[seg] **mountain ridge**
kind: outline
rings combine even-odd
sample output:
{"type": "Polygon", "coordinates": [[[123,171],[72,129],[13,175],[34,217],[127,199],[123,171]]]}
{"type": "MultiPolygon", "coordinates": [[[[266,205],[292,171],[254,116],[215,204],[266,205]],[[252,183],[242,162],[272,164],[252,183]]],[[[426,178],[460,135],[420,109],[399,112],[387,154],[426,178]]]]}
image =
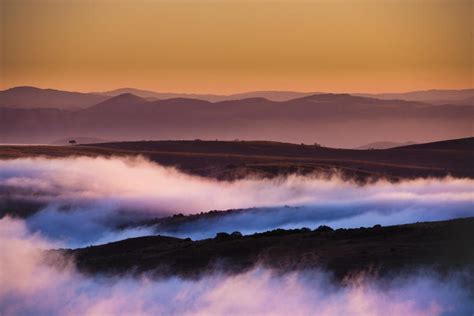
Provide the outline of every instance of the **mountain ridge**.
{"type": "Polygon", "coordinates": [[[107,99],[106,96],[78,92],[74,92],[52,89],[44,89],[28,86],[20,86],[1,91],[0,92],[0,106],[20,108],[53,108],[75,110],[96,104],[107,99]]]}
{"type": "Polygon", "coordinates": [[[251,98],[264,98],[271,101],[283,102],[315,95],[324,94],[348,94],[354,96],[373,98],[383,100],[401,100],[415,102],[423,102],[427,104],[436,105],[450,104],[455,105],[474,105],[474,89],[446,90],[438,89],[397,93],[344,93],[308,92],[268,90],[252,91],[225,95],[220,94],[178,93],[167,93],[131,88],[121,88],[109,91],[101,92],[77,92],[54,89],[49,88],[45,89],[28,86],[19,86],[0,91],[0,106],[6,107],[27,108],[48,108],[77,109],[86,108],[116,96],[126,93],[130,93],[150,101],[178,98],[196,99],[214,102],[230,101],[251,98]]]}
{"type": "Polygon", "coordinates": [[[423,103],[397,100],[382,100],[346,94],[318,94],[281,102],[268,100],[264,98],[252,98],[214,102],[196,99],[175,98],[152,101],[128,93],[113,97],[84,109],[75,110],[39,109],[20,109],[0,107],[0,143],[50,143],[67,135],[79,135],[92,138],[131,140],[154,139],[263,139],[288,142],[318,143],[335,147],[353,148],[359,144],[386,139],[397,141],[411,139],[416,142],[425,142],[438,139],[456,138],[472,136],[472,120],[474,112],[474,106],[463,106],[453,105],[431,106],[423,103]]]}

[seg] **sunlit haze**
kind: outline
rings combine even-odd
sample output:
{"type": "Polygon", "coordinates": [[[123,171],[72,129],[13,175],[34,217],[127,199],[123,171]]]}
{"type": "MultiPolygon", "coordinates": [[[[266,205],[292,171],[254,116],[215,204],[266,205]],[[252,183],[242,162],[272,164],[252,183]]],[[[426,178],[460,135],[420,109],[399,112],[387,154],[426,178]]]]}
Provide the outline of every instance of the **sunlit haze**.
{"type": "Polygon", "coordinates": [[[455,0],[449,1],[312,1],[189,1],[74,0],[70,1],[1,0],[0,89],[23,85],[81,91],[96,91],[125,87],[133,87],[158,91],[228,93],[252,90],[282,90],[348,92],[378,92],[415,90],[441,88],[456,89],[472,87],[473,56],[472,49],[472,1],[455,0]]]}

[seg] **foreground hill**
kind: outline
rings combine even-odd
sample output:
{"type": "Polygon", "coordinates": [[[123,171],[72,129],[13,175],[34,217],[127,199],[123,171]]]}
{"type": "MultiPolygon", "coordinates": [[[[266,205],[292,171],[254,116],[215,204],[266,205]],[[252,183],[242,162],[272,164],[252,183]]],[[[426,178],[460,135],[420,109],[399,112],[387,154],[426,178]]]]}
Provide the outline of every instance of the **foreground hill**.
{"type": "Polygon", "coordinates": [[[337,173],[348,178],[364,181],[382,178],[393,180],[421,177],[442,177],[449,176],[474,178],[472,163],[474,159],[474,138],[461,139],[382,150],[360,150],[338,149],[307,145],[261,141],[152,141],[107,143],[71,146],[0,146],[0,159],[42,156],[56,157],[79,156],[133,156],[140,155],[166,166],[174,166],[187,173],[222,179],[235,179],[250,175],[268,177],[292,173],[308,174],[313,172],[330,175],[337,173]]]}
{"type": "Polygon", "coordinates": [[[317,142],[328,146],[353,148],[359,144],[384,139],[390,139],[394,141],[410,139],[416,142],[423,142],[441,139],[466,137],[472,135],[473,106],[458,106],[452,105],[434,106],[419,102],[411,102],[399,100],[384,100],[340,94],[319,94],[281,102],[272,101],[262,98],[254,98],[216,102],[179,98],[154,101],[150,101],[131,94],[122,94],[85,109],[78,111],[66,111],[55,109],[22,109],[0,108],[0,143],[48,143],[74,135],[97,138],[131,140],[154,139],[260,139],[311,144],[317,142]]]}
{"type": "Polygon", "coordinates": [[[451,140],[440,141],[428,143],[420,144],[415,144],[399,147],[399,149],[407,149],[430,150],[468,150],[474,150],[474,138],[470,137],[472,138],[467,138],[451,140]]]}
{"type": "Polygon", "coordinates": [[[98,246],[61,251],[73,257],[80,270],[87,273],[96,273],[119,274],[127,272],[153,272],[159,275],[176,275],[188,277],[194,277],[217,268],[225,272],[242,272],[257,265],[288,271],[299,269],[324,268],[334,273],[337,277],[342,278],[350,274],[365,271],[376,272],[382,274],[400,271],[405,269],[432,268],[442,271],[458,271],[464,268],[474,268],[474,251],[472,247],[474,240],[474,217],[440,222],[420,223],[398,226],[332,230],[331,228],[323,226],[312,231],[308,229],[285,230],[279,229],[273,231],[246,236],[238,234],[218,234],[216,238],[198,241],[160,236],[140,237],[98,246]]]}

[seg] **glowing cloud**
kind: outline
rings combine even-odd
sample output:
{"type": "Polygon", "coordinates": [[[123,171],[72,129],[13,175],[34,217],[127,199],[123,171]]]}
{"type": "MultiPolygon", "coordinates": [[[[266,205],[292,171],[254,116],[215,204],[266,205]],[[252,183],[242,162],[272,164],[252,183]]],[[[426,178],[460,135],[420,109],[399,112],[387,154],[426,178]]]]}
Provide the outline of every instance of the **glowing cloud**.
{"type": "Polygon", "coordinates": [[[328,179],[311,176],[292,176],[274,179],[247,179],[231,182],[220,181],[184,174],[172,168],[166,168],[141,158],[99,158],[78,157],[62,159],[48,159],[44,158],[7,160],[0,161],[0,194],[14,203],[27,201],[40,203],[37,212],[26,218],[31,231],[39,231],[53,239],[61,240],[71,247],[111,241],[123,238],[152,234],[153,230],[149,226],[119,230],[118,226],[140,220],[180,213],[190,214],[203,211],[254,208],[245,212],[224,214],[220,217],[191,222],[170,230],[163,229],[160,233],[182,237],[203,238],[212,237],[220,231],[252,233],[276,228],[313,227],[323,224],[339,227],[369,226],[376,224],[390,225],[418,221],[441,220],[474,215],[473,202],[473,180],[448,178],[442,179],[421,179],[392,183],[381,181],[363,186],[336,178],[328,179]]]}
{"type": "Polygon", "coordinates": [[[5,218],[0,221],[0,253],[2,265],[0,272],[0,315],[76,315],[80,314],[95,315],[247,315],[307,315],[311,314],[328,315],[441,315],[445,313],[462,314],[471,314],[474,308],[462,279],[454,276],[448,279],[426,273],[421,273],[403,276],[390,280],[377,280],[361,276],[348,280],[343,284],[334,283],[326,273],[319,271],[309,271],[280,275],[268,270],[258,268],[243,274],[229,276],[216,272],[197,280],[186,280],[178,278],[152,279],[145,276],[135,278],[128,276],[113,278],[87,277],[78,273],[72,265],[60,268],[44,263],[45,255],[37,249],[49,243],[39,236],[28,235],[24,222],[5,218]]]}

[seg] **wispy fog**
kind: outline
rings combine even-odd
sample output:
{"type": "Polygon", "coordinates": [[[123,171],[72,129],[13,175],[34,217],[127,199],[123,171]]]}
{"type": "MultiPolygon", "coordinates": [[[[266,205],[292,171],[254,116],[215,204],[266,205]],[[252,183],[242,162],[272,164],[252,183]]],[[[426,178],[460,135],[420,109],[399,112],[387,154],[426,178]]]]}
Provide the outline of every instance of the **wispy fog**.
{"type": "Polygon", "coordinates": [[[297,315],[471,315],[474,310],[472,294],[467,286],[472,280],[472,276],[460,273],[443,277],[426,271],[419,271],[389,279],[376,279],[368,275],[355,276],[340,283],[334,282],[329,274],[323,271],[303,271],[285,274],[281,274],[258,267],[246,273],[234,275],[226,275],[218,271],[196,280],[176,278],[153,279],[144,275],[140,277],[123,276],[112,278],[86,276],[78,273],[72,263],[67,264],[64,258],[55,256],[54,261],[62,264],[60,268],[45,263],[47,255],[39,249],[56,247],[39,235],[31,234],[22,220],[13,220],[7,217],[0,220],[0,257],[2,264],[0,271],[0,315],[7,315],[297,315]]]}
{"type": "Polygon", "coordinates": [[[2,205],[2,212],[13,215],[25,203],[33,203],[37,209],[26,217],[27,228],[33,232],[38,232],[69,247],[74,247],[107,242],[132,237],[157,233],[184,237],[201,238],[213,237],[217,232],[237,230],[247,234],[277,228],[316,227],[323,224],[337,228],[395,224],[473,216],[473,180],[448,178],[442,179],[421,179],[392,183],[381,181],[363,186],[334,177],[330,179],[313,176],[292,176],[273,179],[247,179],[230,182],[221,181],[184,174],[172,168],[166,168],[141,158],[98,158],[77,157],[60,159],[32,158],[0,161],[0,194],[7,203],[2,205]],[[251,209],[247,211],[216,217],[211,217],[172,227],[127,226],[131,223],[178,213],[188,214],[226,209],[251,209]]]}

